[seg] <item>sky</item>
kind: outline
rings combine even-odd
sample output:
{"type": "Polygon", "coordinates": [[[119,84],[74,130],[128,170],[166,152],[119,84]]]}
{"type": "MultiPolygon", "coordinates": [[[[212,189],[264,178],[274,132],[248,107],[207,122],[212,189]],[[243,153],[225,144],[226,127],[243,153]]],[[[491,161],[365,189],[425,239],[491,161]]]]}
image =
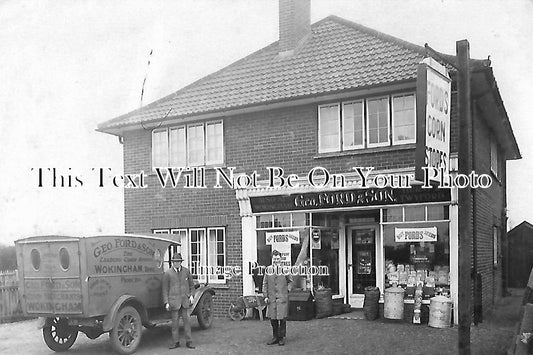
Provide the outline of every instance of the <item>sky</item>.
{"type": "MultiPolygon", "coordinates": [[[[106,1],[86,0],[68,1],[60,0],[48,1],[0,0],[0,243],[11,245],[15,239],[38,234],[70,234],[124,231],[124,207],[122,190],[111,185],[98,188],[93,169],[105,168],[118,175],[122,173],[122,147],[117,137],[94,131],[98,124],[147,104],[278,40],[278,0],[186,0],[172,1],[122,0],[106,1]],[[51,187],[53,168],[67,187],[51,187]],[[39,187],[39,168],[45,169],[42,177],[45,187],[39,187]],[[145,77],[144,93],[141,101],[141,91],[145,77]]],[[[387,0],[311,0],[311,21],[315,22],[333,14],[422,46],[426,43],[438,51],[454,55],[456,40],[468,39],[472,58],[483,59],[490,56],[495,76],[523,158],[508,163],[508,212],[510,228],[526,220],[533,222],[531,203],[533,199],[533,147],[530,136],[533,126],[530,116],[533,93],[533,76],[529,66],[533,53],[533,0],[482,1],[414,0],[391,1],[387,0]]]]}

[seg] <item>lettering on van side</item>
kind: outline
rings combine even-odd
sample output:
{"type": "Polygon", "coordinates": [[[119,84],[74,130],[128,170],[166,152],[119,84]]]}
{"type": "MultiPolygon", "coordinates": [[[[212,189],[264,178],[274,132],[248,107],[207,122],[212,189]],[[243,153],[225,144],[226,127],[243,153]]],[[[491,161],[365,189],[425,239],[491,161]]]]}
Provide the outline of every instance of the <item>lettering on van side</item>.
{"type": "Polygon", "coordinates": [[[95,272],[98,274],[106,274],[127,273],[134,273],[143,272],[143,265],[95,265],[95,272]]]}

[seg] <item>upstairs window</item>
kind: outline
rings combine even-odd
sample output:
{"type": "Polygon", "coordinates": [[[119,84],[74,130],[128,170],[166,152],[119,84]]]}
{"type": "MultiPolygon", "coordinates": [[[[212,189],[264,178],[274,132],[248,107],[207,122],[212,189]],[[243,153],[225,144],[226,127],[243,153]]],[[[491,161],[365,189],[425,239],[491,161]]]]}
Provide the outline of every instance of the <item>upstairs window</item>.
{"type": "Polygon", "coordinates": [[[498,147],[497,143],[493,140],[491,140],[490,145],[490,154],[491,170],[497,178],[498,176],[499,178],[499,160],[498,147]]]}
{"type": "Polygon", "coordinates": [[[388,97],[382,98],[367,100],[367,116],[368,128],[367,132],[368,136],[368,147],[389,145],[389,101],[388,97]]]}
{"type": "Polygon", "coordinates": [[[415,97],[414,93],[408,93],[339,103],[322,105],[318,109],[318,149],[319,153],[335,152],[412,143],[416,143],[416,122],[415,97]]]}
{"type": "Polygon", "coordinates": [[[393,144],[398,144],[415,143],[416,139],[416,127],[415,123],[416,119],[415,110],[415,99],[414,95],[397,95],[392,97],[392,115],[393,119],[392,132],[392,140],[393,144]]]}
{"type": "Polygon", "coordinates": [[[321,152],[331,152],[340,150],[340,112],[338,103],[333,105],[325,105],[319,107],[319,146],[321,152]]]}
{"type": "Polygon", "coordinates": [[[223,125],[222,121],[215,121],[211,122],[192,124],[185,126],[171,127],[152,131],[152,167],[184,167],[223,164],[224,151],[223,138],[223,125]]]}

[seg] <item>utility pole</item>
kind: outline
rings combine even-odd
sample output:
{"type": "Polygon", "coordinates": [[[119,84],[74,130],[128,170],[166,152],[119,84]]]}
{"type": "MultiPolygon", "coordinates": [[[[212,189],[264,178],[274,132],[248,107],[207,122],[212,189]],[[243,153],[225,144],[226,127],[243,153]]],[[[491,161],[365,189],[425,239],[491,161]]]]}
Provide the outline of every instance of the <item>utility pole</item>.
{"type": "MultiPolygon", "coordinates": [[[[460,355],[471,355],[470,339],[472,292],[471,272],[472,262],[472,204],[471,187],[458,188],[458,199],[459,219],[458,224],[459,236],[459,262],[458,319],[459,323],[458,336],[458,349],[460,355]]],[[[458,167],[458,172],[467,175],[472,171],[471,151],[472,153],[472,134],[471,105],[470,57],[469,44],[467,40],[456,41],[456,55],[458,64],[457,87],[459,130],[458,167]]]]}

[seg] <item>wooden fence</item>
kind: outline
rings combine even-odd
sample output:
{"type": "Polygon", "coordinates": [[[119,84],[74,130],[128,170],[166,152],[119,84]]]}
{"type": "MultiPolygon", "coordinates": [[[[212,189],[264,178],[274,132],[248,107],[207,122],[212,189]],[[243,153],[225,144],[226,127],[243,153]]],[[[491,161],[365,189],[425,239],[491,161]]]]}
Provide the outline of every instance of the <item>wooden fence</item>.
{"type": "Polygon", "coordinates": [[[23,319],[22,311],[19,299],[18,286],[18,273],[15,271],[0,271],[0,323],[8,322],[23,319]]]}

